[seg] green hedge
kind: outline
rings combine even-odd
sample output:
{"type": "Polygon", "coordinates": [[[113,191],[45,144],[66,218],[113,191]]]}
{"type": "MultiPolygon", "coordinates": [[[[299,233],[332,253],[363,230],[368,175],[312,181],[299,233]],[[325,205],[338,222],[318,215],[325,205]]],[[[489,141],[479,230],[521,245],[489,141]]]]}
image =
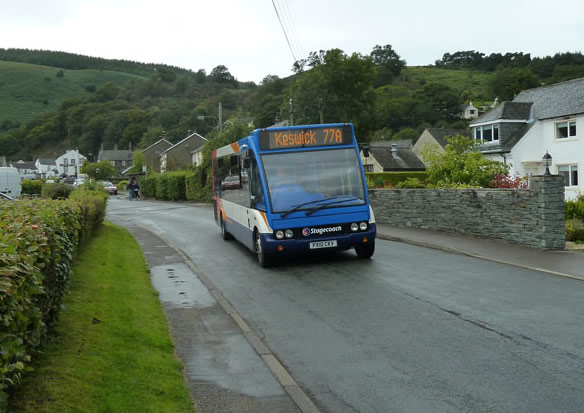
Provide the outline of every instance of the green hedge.
{"type": "Polygon", "coordinates": [[[579,198],[578,200],[572,201],[566,201],[566,220],[574,219],[578,219],[584,222],[584,198],[579,198]]]}
{"type": "Polygon", "coordinates": [[[57,321],[62,299],[67,289],[76,252],[81,240],[89,235],[103,220],[105,214],[107,195],[102,192],[79,189],[72,194],[71,199],[54,201],[44,199],[38,200],[0,201],[0,412],[5,406],[7,389],[18,382],[31,360],[46,340],[48,331],[57,321]]]}
{"type": "Polygon", "coordinates": [[[396,187],[400,182],[404,182],[411,178],[417,178],[420,182],[424,182],[427,175],[427,171],[411,171],[409,172],[383,172],[377,173],[371,172],[367,172],[366,175],[367,184],[369,188],[372,188],[388,186],[396,187]]]}
{"type": "Polygon", "coordinates": [[[75,187],[71,185],[60,183],[54,183],[46,184],[46,183],[42,186],[41,195],[42,198],[53,199],[53,200],[58,199],[64,199],[68,198],[71,193],[75,190],[75,187]]]}
{"type": "Polygon", "coordinates": [[[199,202],[211,202],[212,198],[211,187],[211,180],[209,176],[207,176],[206,170],[202,168],[199,168],[194,171],[187,174],[185,178],[186,190],[186,199],[199,202]]]}
{"type": "Polygon", "coordinates": [[[24,179],[26,180],[22,180],[22,194],[35,195],[40,195],[42,190],[43,182],[39,180],[34,180],[24,179]]]}
{"type": "Polygon", "coordinates": [[[211,202],[211,183],[206,174],[204,169],[200,168],[193,171],[182,171],[170,172],[159,174],[150,174],[146,177],[142,178],[140,182],[142,196],[164,200],[188,200],[202,202],[211,202]]]}

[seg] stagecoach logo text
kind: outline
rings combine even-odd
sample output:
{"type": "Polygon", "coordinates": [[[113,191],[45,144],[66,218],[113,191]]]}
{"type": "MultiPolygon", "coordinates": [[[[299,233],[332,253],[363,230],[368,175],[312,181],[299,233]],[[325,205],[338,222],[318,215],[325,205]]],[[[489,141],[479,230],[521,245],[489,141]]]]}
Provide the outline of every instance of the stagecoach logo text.
{"type": "Polygon", "coordinates": [[[342,231],[342,227],[340,225],[335,227],[313,228],[304,228],[301,233],[305,236],[314,235],[316,234],[321,235],[324,233],[337,232],[342,231]]]}

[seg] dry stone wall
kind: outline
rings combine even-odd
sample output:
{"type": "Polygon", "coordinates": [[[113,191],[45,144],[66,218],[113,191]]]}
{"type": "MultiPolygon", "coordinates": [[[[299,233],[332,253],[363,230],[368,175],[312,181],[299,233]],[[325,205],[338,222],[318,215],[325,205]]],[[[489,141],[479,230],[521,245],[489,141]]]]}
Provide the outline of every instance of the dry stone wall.
{"type": "Polygon", "coordinates": [[[532,176],[529,189],[407,189],[400,190],[380,189],[369,189],[370,200],[377,222],[406,227],[411,227],[464,234],[508,241],[536,248],[560,250],[565,248],[565,210],[563,176],[532,176]]]}

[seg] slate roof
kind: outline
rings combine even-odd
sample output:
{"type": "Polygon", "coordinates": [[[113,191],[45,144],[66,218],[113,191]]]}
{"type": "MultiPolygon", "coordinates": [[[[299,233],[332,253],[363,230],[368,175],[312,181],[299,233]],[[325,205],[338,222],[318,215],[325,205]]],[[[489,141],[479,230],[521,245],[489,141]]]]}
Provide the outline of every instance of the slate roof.
{"type": "Polygon", "coordinates": [[[39,158],[38,161],[40,164],[45,165],[56,165],[56,163],[55,159],[43,159],[39,158]]]}
{"type": "Polygon", "coordinates": [[[133,159],[133,151],[127,150],[100,150],[98,157],[98,160],[103,161],[125,161],[133,159]]]}
{"type": "Polygon", "coordinates": [[[34,161],[18,161],[16,162],[11,162],[12,166],[18,169],[24,169],[35,170],[37,169],[36,165],[34,161]]]}
{"type": "Polygon", "coordinates": [[[497,120],[522,120],[526,121],[530,118],[531,108],[533,104],[532,102],[512,102],[504,101],[499,105],[472,121],[469,125],[479,124],[487,122],[491,122],[497,120]]]}
{"type": "Polygon", "coordinates": [[[411,140],[409,141],[392,141],[372,142],[369,146],[369,152],[382,167],[384,171],[424,170],[425,170],[425,165],[416,155],[411,149],[411,140]],[[392,144],[396,144],[397,153],[395,157],[392,153],[392,144]]]}
{"type": "Polygon", "coordinates": [[[441,146],[444,147],[448,144],[446,137],[448,136],[463,135],[461,136],[471,137],[471,134],[469,130],[459,129],[432,128],[431,128],[425,129],[430,133],[441,146]]]}
{"type": "Polygon", "coordinates": [[[584,113],[584,78],[579,78],[555,84],[540,87],[523,91],[516,96],[513,102],[533,102],[534,116],[538,120],[575,115],[584,113]]]}
{"type": "Polygon", "coordinates": [[[195,143],[196,146],[194,147],[196,148],[203,145],[208,142],[208,140],[202,136],[197,133],[193,133],[172,146],[168,148],[161,152],[161,156],[163,154],[179,148],[185,141],[193,139],[195,143]]]}
{"type": "Polygon", "coordinates": [[[160,139],[146,148],[142,150],[143,153],[160,144],[162,143],[165,144],[160,146],[166,146],[164,147],[168,148],[174,145],[165,139],[163,138],[161,139],[160,139]]]}

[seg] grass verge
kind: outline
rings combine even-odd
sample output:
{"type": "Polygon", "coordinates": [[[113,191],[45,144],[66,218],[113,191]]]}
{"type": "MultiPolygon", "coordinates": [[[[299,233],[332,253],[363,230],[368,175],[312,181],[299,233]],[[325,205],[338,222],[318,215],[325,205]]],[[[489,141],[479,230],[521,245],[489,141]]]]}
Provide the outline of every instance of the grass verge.
{"type": "Polygon", "coordinates": [[[54,338],[34,365],[34,371],[28,373],[27,377],[11,397],[9,411],[18,412],[193,412],[192,402],[184,380],[181,363],[174,357],[174,349],[159,299],[151,284],[143,255],[135,239],[125,230],[106,222],[80,252],[54,338]]]}

